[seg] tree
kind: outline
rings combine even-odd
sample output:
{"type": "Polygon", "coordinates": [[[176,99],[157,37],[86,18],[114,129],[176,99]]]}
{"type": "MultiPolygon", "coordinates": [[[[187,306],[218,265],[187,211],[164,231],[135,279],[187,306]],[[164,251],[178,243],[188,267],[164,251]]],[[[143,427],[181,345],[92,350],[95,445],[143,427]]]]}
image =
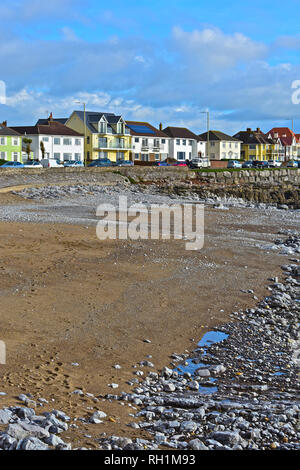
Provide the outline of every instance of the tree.
{"type": "Polygon", "coordinates": [[[42,157],[44,160],[45,156],[45,147],[43,141],[40,142],[40,148],[42,153],[42,157]]]}
{"type": "Polygon", "coordinates": [[[27,159],[30,160],[31,151],[31,147],[32,139],[26,138],[24,138],[23,141],[26,145],[26,146],[25,150],[27,155],[27,159]]]}

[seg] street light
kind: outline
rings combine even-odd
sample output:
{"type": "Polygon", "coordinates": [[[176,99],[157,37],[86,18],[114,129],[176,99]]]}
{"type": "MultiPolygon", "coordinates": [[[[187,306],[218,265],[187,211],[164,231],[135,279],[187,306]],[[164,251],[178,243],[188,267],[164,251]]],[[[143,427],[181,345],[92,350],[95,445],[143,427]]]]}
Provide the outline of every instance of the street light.
{"type": "Polygon", "coordinates": [[[207,159],[209,159],[209,134],[210,120],[209,111],[201,111],[202,114],[206,114],[207,116],[207,152],[206,150],[207,155],[207,159]]]}
{"type": "Polygon", "coordinates": [[[75,103],[84,105],[83,106],[84,112],[84,164],[86,167],[86,104],[85,102],[75,101],[75,103]]]}

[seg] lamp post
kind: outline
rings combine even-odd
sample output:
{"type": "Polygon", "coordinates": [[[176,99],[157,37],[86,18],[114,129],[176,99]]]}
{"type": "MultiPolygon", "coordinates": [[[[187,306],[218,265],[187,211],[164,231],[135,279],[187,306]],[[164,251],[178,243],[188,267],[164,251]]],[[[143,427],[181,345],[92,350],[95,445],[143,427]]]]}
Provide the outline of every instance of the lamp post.
{"type": "Polygon", "coordinates": [[[209,159],[209,134],[210,122],[210,118],[209,111],[201,111],[202,114],[206,114],[207,116],[207,149],[206,151],[208,161],[209,159]]]}
{"type": "Polygon", "coordinates": [[[84,105],[83,106],[84,112],[84,166],[86,166],[86,104],[85,102],[75,101],[75,103],[84,105]]]}

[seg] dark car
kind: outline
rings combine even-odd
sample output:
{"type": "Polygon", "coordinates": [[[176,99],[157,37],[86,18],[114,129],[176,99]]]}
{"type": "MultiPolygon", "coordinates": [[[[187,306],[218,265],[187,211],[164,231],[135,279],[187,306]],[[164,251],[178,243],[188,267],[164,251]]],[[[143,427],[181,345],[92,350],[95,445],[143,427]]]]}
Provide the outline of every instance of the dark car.
{"type": "Polygon", "coordinates": [[[110,159],[99,159],[92,161],[89,165],[88,163],[88,167],[108,167],[112,166],[112,163],[110,159]]]}
{"type": "Polygon", "coordinates": [[[133,161],[130,160],[118,159],[115,164],[117,166],[134,166],[134,165],[133,161]]]}
{"type": "Polygon", "coordinates": [[[243,161],[242,168],[253,168],[254,166],[252,161],[245,161],[244,163],[243,161]]]}

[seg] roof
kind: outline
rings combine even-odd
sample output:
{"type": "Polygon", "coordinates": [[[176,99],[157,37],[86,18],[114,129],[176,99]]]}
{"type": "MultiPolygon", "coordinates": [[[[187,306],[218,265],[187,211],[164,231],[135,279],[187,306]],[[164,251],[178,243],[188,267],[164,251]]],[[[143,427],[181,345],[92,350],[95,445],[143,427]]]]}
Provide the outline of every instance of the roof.
{"type": "Polygon", "coordinates": [[[83,135],[66,126],[56,121],[48,121],[48,124],[38,124],[34,126],[16,126],[11,127],[16,131],[23,135],[27,134],[28,135],[49,135],[72,136],[81,136],[83,135]]]}
{"type": "Polygon", "coordinates": [[[108,123],[108,127],[114,135],[115,133],[116,135],[116,129],[115,131],[114,127],[122,118],[122,116],[118,116],[113,113],[101,112],[96,112],[86,111],[84,114],[84,111],[79,111],[75,110],[74,112],[84,123],[84,118],[86,121],[86,125],[89,130],[93,133],[97,132],[97,129],[95,128],[95,124],[97,124],[103,116],[104,116],[108,123]]]}
{"type": "Polygon", "coordinates": [[[12,128],[1,125],[0,126],[0,135],[3,136],[19,136],[20,134],[12,128]]]}
{"type": "Polygon", "coordinates": [[[193,139],[198,141],[203,140],[200,136],[198,136],[188,129],[187,128],[179,127],[172,127],[170,126],[162,130],[168,136],[174,138],[193,139]]]}
{"type": "MultiPolygon", "coordinates": [[[[226,134],[220,131],[210,130],[209,133],[209,141],[231,141],[229,142],[239,141],[239,139],[226,134]]],[[[205,133],[200,134],[200,136],[203,140],[207,141],[207,132],[203,132],[205,133]]]]}
{"type": "Polygon", "coordinates": [[[295,138],[297,143],[298,141],[299,143],[299,137],[290,129],[286,127],[279,127],[271,129],[268,133],[268,135],[271,134],[273,138],[277,135],[281,142],[283,146],[289,146],[293,144],[293,138],[295,138]]]}
{"type": "Polygon", "coordinates": [[[243,143],[248,145],[251,144],[257,145],[262,144],[274,144],[275,142],[273,138],[271,138],[266,134],[264,134],[258,127],[255,131],[249,128],[245,131],[241,131],[234,135],[235,138],[240,139],[243,143]]]}
{"type": "MultiPolygon", "coordinates": [[[[45,118],[47,119],[39,119],[36,124],[37,125],[44,125],[48,124],[49,120],[49,118],[45,118]]],[[[65,124],[67,122],[68,118],[53,118],[53,121],[60,122],[61,124],[65,124]]]]}
{"type": "Polygon", "coordinates": [[[147,122],[131,121],[126,121],[126,124],[129,129],[132,136],[141,136],[158,137],[169,138],[169,136],[167,135],[162,131],[156,128],[147,122]]]}

